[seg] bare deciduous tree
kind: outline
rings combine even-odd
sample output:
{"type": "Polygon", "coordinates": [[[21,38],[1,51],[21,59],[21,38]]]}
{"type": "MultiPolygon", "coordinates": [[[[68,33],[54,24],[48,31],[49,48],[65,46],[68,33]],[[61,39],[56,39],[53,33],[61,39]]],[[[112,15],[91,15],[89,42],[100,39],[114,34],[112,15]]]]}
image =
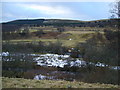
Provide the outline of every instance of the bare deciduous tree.
{"type": "Polygon", "coordinates": [[[120,0],[119,0],[114,3],[113,4],[112,9],[110,11],[111,15],[112,13],[111,18],[120,18],[120,0]]]}

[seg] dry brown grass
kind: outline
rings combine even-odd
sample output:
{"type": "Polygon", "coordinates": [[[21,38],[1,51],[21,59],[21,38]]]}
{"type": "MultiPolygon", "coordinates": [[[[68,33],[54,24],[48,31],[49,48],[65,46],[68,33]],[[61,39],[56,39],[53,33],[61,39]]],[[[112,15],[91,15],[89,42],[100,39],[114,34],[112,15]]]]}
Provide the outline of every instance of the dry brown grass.
{"type": "Polygon", "coordinates": [[[10,78],[4,77],[3,76],[2,81],[3,88],[119,88],[118,85],[106,84],[92,83],[88,83],[73,81],[72,82],[68,81],[61,80],[57,81],[53,80],[33,80],[29,79],[17,78],[10,78]]]}

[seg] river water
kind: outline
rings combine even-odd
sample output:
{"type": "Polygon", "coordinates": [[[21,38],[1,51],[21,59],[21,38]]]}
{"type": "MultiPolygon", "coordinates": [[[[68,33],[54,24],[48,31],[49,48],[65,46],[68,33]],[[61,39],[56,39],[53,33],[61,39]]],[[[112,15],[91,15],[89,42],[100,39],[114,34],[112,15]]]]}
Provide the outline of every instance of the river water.
{"type": "Polygon", "coordinates": [[[81,58],[73,58],[69,56],[71,55],[66,55],[50,54],[36,54],[16,53],[2,52],[0,55],[1,57],[2,55],[2,61],[7,61],[7,62],[11,61],[15,61],[17,58],[17,60],[19,59],[20,61],[24,61],[28,59],[32,61],[33,62],[35,62],[37,67],[38,67],[40,68],[36,70],[32,70],[35,74],[33,79],[41,80],[45,79],[60,80],[72,80],[76,79],[76,78],[81,76],[82,78],[82,74],[79,72],[67,71],[61,69],[63,69],[67,67],[68,68],[76,67],[81,68],[87,67],[88,63],[90,65],[92,65],[96,67],[104,67],[102,68],[106,67],[113,70],[120,70],[120,66],[113,66],[107,65],[103,63],[98,62],[98,63],[89,62],[85,63],[87,62],[85,61],[81,58]],[[59,70],[55,68],[60,68],[60,70],[59,70]]]}

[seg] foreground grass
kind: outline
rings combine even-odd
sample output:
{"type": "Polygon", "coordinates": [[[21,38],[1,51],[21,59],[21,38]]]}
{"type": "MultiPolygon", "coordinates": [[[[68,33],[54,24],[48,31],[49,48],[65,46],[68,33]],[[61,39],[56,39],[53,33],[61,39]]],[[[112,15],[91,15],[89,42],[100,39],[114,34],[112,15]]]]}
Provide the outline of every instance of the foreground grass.
{"type": "Polygon", "coordinates": [[[11,78],[3,77],[2,80],[2,87],[5,88],[119,88],[118,85],[106,84],[92,83],[93,84],[87,83],[74,81],[72,82],[68,81],[64,81],[60,80],[62,81],[58,80],[60,81],[50,80],[33,80],[29,79],[15,78],[11,78]]]}

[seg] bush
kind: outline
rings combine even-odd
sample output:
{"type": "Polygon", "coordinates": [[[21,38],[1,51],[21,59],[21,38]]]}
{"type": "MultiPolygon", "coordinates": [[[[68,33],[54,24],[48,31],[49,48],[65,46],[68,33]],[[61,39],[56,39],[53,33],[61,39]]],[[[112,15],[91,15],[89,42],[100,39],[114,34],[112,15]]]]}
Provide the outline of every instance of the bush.
{"type": "MultiPolygon", "coordinates": [[[[106,37],[107,34],[103,34],[105,35],[98,33],[96,33],[93,37],[86,41],[87,42],[83,44],[79,44],[75,47],[78,48],[78,46],[81,51],[80,54],[82,54],[83,58],[83,59],[87,61],[96,63],[99,62],[111,65],[118,65],[118,41],[116,40],[117,36],[116,38],[109,39],[111,40],[107,39],[107,35],[106,37]]],[[[118,33],[116,32],[112,32],[111,30],[112,33],[118,33]]],[[[113,35],[114,38],[114,34],[113,35]]]]}

